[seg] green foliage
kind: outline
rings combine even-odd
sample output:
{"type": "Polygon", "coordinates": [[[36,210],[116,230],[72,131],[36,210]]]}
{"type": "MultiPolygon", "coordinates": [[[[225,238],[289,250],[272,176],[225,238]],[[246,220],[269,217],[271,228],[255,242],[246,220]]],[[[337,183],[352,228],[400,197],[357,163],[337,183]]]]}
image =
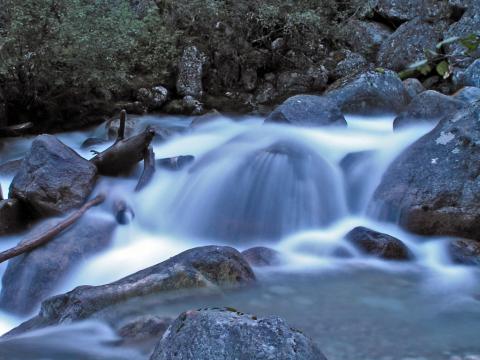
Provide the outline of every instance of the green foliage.
{"type": "MultiPolygon", "coordinates": [[[[149,13],[145,19],[140,19],[133,13],[127,0],[3,0],[2,18],[7,20],[1,30],[0,57],[0,79],[5,95],[18,97],[13,100],[31,108],[33,113],[38,108],[46,109],[49,117],[52,111],[62,111],[62,103],[68,106],[85,98],[92,92],[106,91],[114,94],[124,89],[138,68],[165,69],[168,63],[177,55],[175,50],[176,34],[166,32],[158,11],[149,13]]],[[[155,76],[166,75],[161,71],[155,70],[155,76]]]]}
{"type": "Polygon", "coordinates": [[[476,52],[480,47],[480,35],[476,34],[470,34],[464,37],[451,37],[443,40],[436,45],[436,51],[429,49],[425,49],[425,58],[409,65],[406,69],[400,72],[399,76],[403,79],[410,77],[414,77],[418,75],[428,76],[434,71],[438,75],[445,79],[449,78],[452,73],[452,68],[466,57],[470,56],[476,52]],[[457,43],[464,47],[463,54],[451,56],[441,53],[442,47],[457,43]]]}

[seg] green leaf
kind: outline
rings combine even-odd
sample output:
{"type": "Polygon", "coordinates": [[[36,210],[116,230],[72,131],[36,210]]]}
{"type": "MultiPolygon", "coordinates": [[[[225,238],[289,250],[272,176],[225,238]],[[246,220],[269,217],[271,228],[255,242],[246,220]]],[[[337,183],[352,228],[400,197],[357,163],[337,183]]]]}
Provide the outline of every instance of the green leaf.
{"type": "Polygon", "coordinates": [[[438,43],[437,42],[436,48],[441,50],[442,46],[450,44],[458,41],[461,38],[458,36],[452,36],[454,37],[450,37],[438,43]]]}
{"type": "Polygon", "coordinates": [[[427,75],[432,71],[432,67],[428,64],[425,64],[425,65],[418,67],[418,70],[421,74],[426,76],[427,75]]]}
{"type": "Polygon", "coordinates": [[[475,51],[479,48],[480,44],[480,36],[475,34],[471,34],[459,40],[459,42],[467,49],[467,51],[470,53],[475,51]]]}
{"type": "Polygon", "coordinates": [[[409,65],[407,69],[418,70],[422,67],[426,65],[428,65],[428,60],[426,59],[415,62],[409,65]]]}
{"type": "Polygon", "coordinates": [[[448,62],[444,60],[438,64],[437,64],[436,68],[436,72],[445,79],[449,77],[450,73],[449,66],[448,62]]]}

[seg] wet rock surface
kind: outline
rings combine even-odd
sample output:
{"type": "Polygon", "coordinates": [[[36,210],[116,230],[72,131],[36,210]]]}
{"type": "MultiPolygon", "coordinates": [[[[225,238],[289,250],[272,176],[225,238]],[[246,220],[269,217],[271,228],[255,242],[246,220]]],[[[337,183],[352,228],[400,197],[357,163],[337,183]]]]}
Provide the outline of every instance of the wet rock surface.
{"type": "Polygon", "coordinates": [[[416,96],[426,90],[425,88],[419,80],[415,78],[409,78],[405,80],[404,79],[403,83],[407,92],[411,99],[415,98],[416,96]]]}
{"type": "Polygon", "coordinates": [[[375,60],[377,52],[382,44],[393,32],[389,27],[383,24],[371,21],[366,21],[353,19],[348,21],[342,30],[344,34],[345,41],[350,46],[353,51],[362,55],[369,60],[375,60]]]}
{"type": "Polygon", "coordinates": [[[139,345],[140,343],[145,350],[150,351],[153,349],[159,338],[161,338],[168,328],[172,323],[174,319],[165,317],[150,315],[146,315],[134,319],[122,324],[118,330],[118,334],[123,340],[122,345],[139,345]]]}
{"type": "Polygon", "coordinates": [[[403,110],[409,101],[409,97],[401,80],[394,72],[387,70],[383,71],[370,71],[339,80],[332,84],[326,92],[326,96],[336,102],[343,112],[349,113],[366,114],[397,113],[403,110]]]}
{"type": "MultiPolygon", "coordinates": [[[[47,244],[25,254],[16,257],[10,260],[2,280],[2,287],[0,295],[0,308],[16,314],[26,315],[34,311],[41,302],[52,294],[58,286],[81,261],[107,248],[111,242],[116,225],[115,220],[107,218],[103,219],[92,216],[85,216],[76,224],[59,235],[47,244]]],[[[59,221],[50,220],[32,230],[20,243],[24,243],[29,241],[53,226],[59,221]]]]}
{"type": "Polygon", "coordinates": [[[292,328],[282,319],[274,316],[262,317],[240,313],[233,309],[206,309],[189,311],[180,315],[169,328],[151,356],[149,360],[212,360],[235,359],[255,359],[314,360],[325,360],[326,358],[316,346],[313,341],[300,331],[292,328]]]}
{"type": "Polygon", "coordinates": [[[35,214],[40,216],[59,215],[82,205],[92,191],[96,179],[97,171],[96,167],[66,146],[53,136],[49,135],[40,135],[32,142],[31,149],[27,154],[11,184],[9,197],[17,199],[33,210],[35,214]]]}
{"type": "Polygon", "coordinates": [[[241,253],[247,261],[251,266],[257,267],[270,266],[281,265],[283,262],[281,253],[273,249],[266,247],[258,246],[260,247],[254,247],[246,250],[241,253]]]}
{"type": "Polygon", "coordinates": [[[346,239],[362,252],[366,254],[388,260],[411,260],[413,256],[405,244],[398,239],[387,234],[382,233],[363,227],[356,227],[345,236],[346,239]]]}
{"type": "Polygon", "coordinates": [[[473,87],[480,88],[480,59],[476,59],[465,71],[460,72],[456,77],[456,84],[460,87],[465,86],[469,86],[473,87]]]}
{"type": "Polygon", "coordinates": [[[465,102],[459,100],[432,90],[428,90],[421,93],[413,99],[405,110],[405,111],[395,118],[393,125],[395,130],[424,123],[431,124],[436,124],[440,119],[452,116],[454,113],[467,106],[465,102]]]}
{"type": "Polygon", "coordinates": [[[478,105],[472,105],[441,121],[436,128],[409,147],[394,161],[387,170],[369,205],[371,215],[379,219],[395,222],[415,233],[427,235],[448,235],[476,239],[480,233],[480,209],[478,205],[479,184],[478,179],[480,172],[477,160],[480,156],[480,148],[478,144],[480,137],[480,110],[478,105]]]}
{"type": "Polygon", "coordinates": [[[480,101],[480,88],[467,86],[468,87],[464,87],[452,95],[455,99],[469,103],[474,103],[478,101],[480,101]]]}
{"type": "Polygon", "coordinates": [[[118,313],[115,307],[112,314],[108,314],[108,308],[125,302],[131,299],[153,295],[160,297],[161,294],[181,290],[199,288],[215,290],[220,287],[231,288],[252,284],[255,280],[255,276],[250,266],[239,252],[231,247],[211,246],[205,246],[188,250],[161,263],[143,270],[112,283],[99,286],[81,286],[67,293],[55,296],[44,301],[38,316],[30,320],[11,331],[9,335],[17,334],[29,330],[55,324],[72,322],[94,317],[115,318],[118,313]]]}
{"type": "Polygon", "coordinates": [[[448,248],[450,256],[453,262],[458,264],[469,265],[475,265],[480,266],[480,242],[472,240],[464,239],[458,239],[450,242],[448,248]]]}
{"type": "Polygon", "coordinates": [[[267,117],[266,122],[283,123],[302,126],[346,126],[347,124],[343,114],[335,102],[328,98],[312,95],[298,95],[288,99],[278,107],[267,117]]]}

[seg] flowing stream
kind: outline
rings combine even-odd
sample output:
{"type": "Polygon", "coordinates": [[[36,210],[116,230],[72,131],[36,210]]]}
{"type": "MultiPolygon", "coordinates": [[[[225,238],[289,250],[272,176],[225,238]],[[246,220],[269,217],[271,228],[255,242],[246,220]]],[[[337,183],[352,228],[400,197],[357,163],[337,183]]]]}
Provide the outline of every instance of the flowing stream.
{"type": "MultiPolygon", "coordinates": [[[[154,150],[157,159],[188,155],[194,156],[194,161],[177,171],[158,169],[151,184],[142,192],[134,193],[136,178],[115,179],[105,178],[97,185],[96,193],[103,189],[128,199],[136,214],[132,224],[118,228],[112,248],[84,262],[56,291],[61,293],[80,285],[98,285],[113,281],[164,260],[186,249],[207,244],[227,244],[242,250],[258,245],[266,245],[284,253],[289,261],[286,265],[267,269],[256,269],[260,284],[253,288],[210,298],[195,298],[161,307],[139,301],[131,304],[145,312],[175,317],[182,311],[205,306],[232,306],[244,312],[279,315],[312,337],[330,360],[452,360],[473,359],[480,354],[480,287],[478,270],[451,264],[445,250],[446,238],[424,238],[407,233],[395,225],[379,223],[367,216],[368,202],[387,167],[400,152],[430,129],[424,126],[393,133],[391,116],[372,118],[348,117],[348,128],[302,128],[275,124],[263,125],[263,119],[253,117],[238,119],[222,118],[191,128],[189,118],[145,116],[136,120],[139,130],[147,124],[158,124],[175,133],[165,142],[154,142],[154,150]],[[382,261],[364,256],[355,251],[342,237],[359,224],[389,234],[403,240],[415,255],[415,260],[403,263],[382,261]],[[355,256],[347,258],[336,257],[339,249],[348,249],[355,256]]],[[[41,330],[0,343],[0,359],[147,359],[148,355],[137,349],[117,348],[115,335],[104,323],[87,322],[41,330]]],[[[90,131],[60,134],[58,138],[87,158],[92,156],[80,146],[87,137],[106,137],[105,126],[90,131]]],[[[31,139],[6,140],[0,155],[0,163],[19,158],[28,150],[31,139]]],[[[24,320],[0,312],[0,333],[8,330],[24,320]]],[[[22,237],[10,237],[0,241],[0,250],[7,249],[22,237]]],[[[12,177],[0,178],[3,190],[7,189],[12,177]]],[[[109,212],[111,204],[105,203],[97,212],[109,212]]],[[[107,143],[94,148],[102,151],[107,143]]],[[[1,274],[7,265],[1,264],[1,274]]]]}

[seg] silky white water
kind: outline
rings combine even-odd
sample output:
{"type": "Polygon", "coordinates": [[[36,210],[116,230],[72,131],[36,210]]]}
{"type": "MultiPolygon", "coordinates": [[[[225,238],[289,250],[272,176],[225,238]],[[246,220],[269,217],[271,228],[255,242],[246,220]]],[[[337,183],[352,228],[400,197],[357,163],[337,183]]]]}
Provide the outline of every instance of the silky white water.
{"type": "MultiPolygon", "coordinates": [[[[164,142],[154,142],[154,150],[157,159],[188,155],[196,157],[192,163],[177,171],[158,168],[151,184],[140,193],[133,193],[137,178],[101,179],[95,192],[106,192],[112,197],[122,197],[134,208],[135,218],[130,225],[118,228],[114,242],[110,249],[86,261],[57,288],[58,293],[70,290],[76,286],[104,284],[160,262],[186,249],[207,244],[227,244],[241,250],[258,245],[266,245],[282,252],[289,261],[287,265],[272,270],[278,276],[283,273],[289,280],[309,274],[350,274],[353,292],[356,273],[362,272],[360,283],[368,283],[368,271],[395,279],[413,276],[419,292],[426,291],[433,297],[454,293],[470,296],[478,290],[478,270],[451,264],[445,250],[446,238],[424,238],[407,233],[394,224],[379,223],[365,215],[369,200],[389,164],[410,144],[429,131],[429,127],[417,127],[394,133],[392,129],[392,117],[376,118],[348,117],[348,128],[303,128],[275,124],[263,125],[263,119],[254,117],[239,119],[221,118],[198,127],[190,128],[188,118],[163,118],[148,116],[138,120],[138,130],[148,124],[159,123],[170,129],[183,129],[164,142]],[[416,256],[414,261],[402,263],[382,261],[363,256],[350,247],[342,237],[353,228],[360,225],[400,238],[416,256]],[[349,247],[356,256],[346,259],[334,257],[339,246],[349,247]],[[352,153],[361,153],[348,164],[348,172],[344,173],[345,156],[352,153]]],[[[62,134],[58,138],[87,158],[92,156],[80,147],[86,137],[106,137],[104,126],[91,131],[62,134]]],[[[0,162],[20,158],[28,149],[31,139],[9,140],[0,153],[0,162]]],[[[14,326],[21,320],[3,313],[0,317],[0,333],[14,326]]],[[[14,244],[21,237],[16,237],[0,242],[2,250],[14,244]]],[[[7,189],[11,178],[5,177],[0,179],[3,190],[7,189]]],[[[107,202],[97,212],[110,212],[111,203],[107,202]]],[[[108,143],[94,148],[100,151],[107,147],[108,143]]],[[[251,303],[248,308],[256,309],[251,303]]],[[[3,274],[4,263],[0,268],[3,274]]]]}

